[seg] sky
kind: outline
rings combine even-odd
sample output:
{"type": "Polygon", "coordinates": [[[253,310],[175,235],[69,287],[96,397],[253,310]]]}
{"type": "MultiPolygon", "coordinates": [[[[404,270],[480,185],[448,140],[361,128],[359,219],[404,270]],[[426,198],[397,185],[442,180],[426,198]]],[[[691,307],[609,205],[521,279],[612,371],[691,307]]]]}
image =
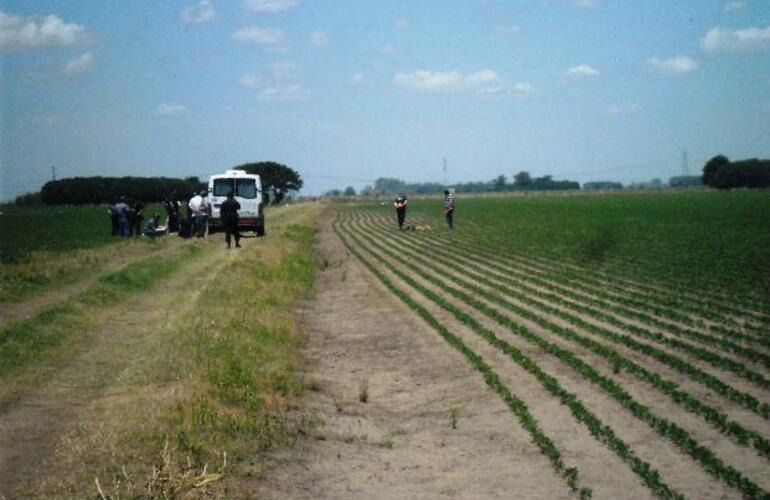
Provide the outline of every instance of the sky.
{"type": "Polygon", "coordinates": [[[56,173],[58,178],[80,176],[207,176],[246,162],[274,160],[298,170],[305,182],[302,194],[319,194],[333,188],[362,188],[379,177],[454,183],[485,180],[522,171],[572,180],[646,181],[684,174],[683,151],[687,151],[689,174],[698,174],[706,160],[720,153],[734,160],[770,156],[770,0],[422,0],[418,1],[268,0],[77,0],[0,0],[0,200],[37,190],[56,173]]]}

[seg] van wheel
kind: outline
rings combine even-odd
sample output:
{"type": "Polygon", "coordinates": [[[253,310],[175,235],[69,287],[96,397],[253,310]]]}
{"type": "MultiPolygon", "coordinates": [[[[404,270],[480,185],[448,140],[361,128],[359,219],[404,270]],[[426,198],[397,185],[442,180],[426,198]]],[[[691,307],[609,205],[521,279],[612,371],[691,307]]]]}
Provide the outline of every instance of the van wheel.
{"type": "Polygon", "coordinates": [[[265,236],[265,232],[264,225],[258,225],[256,228],[256,234],[258,237],[265,236]]]}

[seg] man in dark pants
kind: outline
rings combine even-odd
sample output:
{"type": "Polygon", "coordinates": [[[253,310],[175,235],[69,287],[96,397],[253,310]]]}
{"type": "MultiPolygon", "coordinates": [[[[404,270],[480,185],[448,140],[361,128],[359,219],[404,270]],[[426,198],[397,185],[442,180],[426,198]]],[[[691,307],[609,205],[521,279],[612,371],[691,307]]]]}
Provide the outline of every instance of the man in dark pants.
{"type": "Polygon", "coordinates": [[[238,228],[238,224],[239,220],[238,211],[241,207],[237,200],[234,199],[234,194],[231,190],[227,195],[227,199],[222,204],[220,210],[220,214],[224,225],[227,248],[231,248],[231,234],[235,238],[235,247],[242,247],[239,243],[240,235],[238,228]]]}
{"type": "Polygon", "coordinates": [[[449,229],[453,229],[453,223],[454,201],[454,195],[448,190],[444,190],[444,211],[446,220],[447,228],[449,229]]]}
{"type": "Polygon", "coordinates": [[[403,225],[405,221],[406,210],[407,206],[407,200],[405,195],[399,194],[394,202],[394,206],[396,209],[399,228],[401,230],[403,230],[403,225]]]}

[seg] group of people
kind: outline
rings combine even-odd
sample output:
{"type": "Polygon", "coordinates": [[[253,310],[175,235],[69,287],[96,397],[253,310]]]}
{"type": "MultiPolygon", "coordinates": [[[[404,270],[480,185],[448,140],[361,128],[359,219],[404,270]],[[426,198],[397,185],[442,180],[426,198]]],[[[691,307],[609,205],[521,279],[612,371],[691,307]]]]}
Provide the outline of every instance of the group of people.
{"type": "MultiPolygon", "coordinates": [[[[444,190],[444,202],[443,209],[447,228],[451,230],[453,227],[453,217],[455,205],[454,202],[454,195],[448,190],[444,190]]],[[[407,198],[405,194],[399,194],[394,202],[394,207],[396,210],[398,225],[400,230],[403,230],[406,217],[406,213],[408,202],[407,198]]]]}
{"type": "Polygon", "coordinates": [[[111,232],[112,236],[119,236],[123,237],[138,236],[142,233],[142,223],[144,219],[144,205],[139,201],[134,200],[130,201],[123,195],[117,202],[110,204],[108,211],[111,221],[111,232]]]}
{"type": "MultiPolygon", "coordinates": [[[[183,238],[197,237],[201,238],[206,236],[208,227],[208,220],[211,214],[211,207],[206,190],[202,190],[191,198],[186,205],[186,216],[180,216],[180,204],[176,191],[172,191],[162,203],[167,215],[166,225],[160,225],[160,215],[156,213],[144,225],[144,204],[139,201],[129,201],[124,195],[117,202],[110,204],[108,211],[110,215],[112,227],[112,235],[126,237],[143,235],[149,237],[154,237],[174,233],[183,238]]],[[[240,204],[234,197],[234,193],[230,192],[220,209],[224,229],[227,248],[231,248],[231,241],[234,240],[236,247],[240,247],[240,241],[241,235],[238,228],[240,204]]]]}
{"type": "Polygon", "coordinates": [[[163,206],[167,214],[168,220],[168,229],[169,233],[177,233],[180,237],[187,238],[195,236],[200,238],[206,235],[208,220],[211,213],[211,205],[208,199],[208,190],[203,190],[193,196],[186,205],[186,215],[182,216],[180,210],[180,203],[178,200],[176,191],[172,191],[169,195],[163,202],[163,206]]]}

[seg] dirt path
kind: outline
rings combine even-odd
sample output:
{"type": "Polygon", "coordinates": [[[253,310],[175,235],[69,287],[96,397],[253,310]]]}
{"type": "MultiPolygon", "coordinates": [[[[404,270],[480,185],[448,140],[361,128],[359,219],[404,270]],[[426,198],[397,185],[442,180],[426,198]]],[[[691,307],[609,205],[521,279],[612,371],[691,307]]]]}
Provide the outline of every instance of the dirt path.
{"type": "MultiPolygon", "coordinates": [[[[0,305],[0,326],[15,321],[26,319],[47,308],[63,301],[85,290],[97,282],[99,278],[113,272],[117,271],[130,264],[151,257],[164,249],[167,245],[161,247],[139,248],[139,253],[134,253],[123,248],[113,248],[107,263],[98,267],[94,272],[74,281],[67,281],[51,286],[43,291],[23,300],[0,305]]],[[[94,251],[94,258],[105,257],[103,247],[94,251]]],[[[168,243],[183,243],[174,241],[168,243]]]]}
{"type": "Polygon", "coordinates": [[[254,482],[255,494],[268,498],[510,498],[551,499],[571,497],[565,482],[554,473],[548,460],[542,455],[512,413],[456,351],[377,282],[344,248],[331,230],[326,219],[320,235],[320,250],[332,264],[319,278],[311,298],[299,313],[310,340],[306,354],[310,362],[308,403],[323,423],[293,449],[278,453],[266,477],[254,482]]]}
{"type": "Polygon", "coordinates": [[[165,280],[121,306],[118,313],[89,333],[74,356],[68,359],[49,382],[4,410],[0,415],[0,495],[31,479],[45,470],[47,456],[59,437],[81,418],[89,418],[83,412],[90,402],[105,395],[114,380],[137,361],[131,357],[138,350],[133,347],[145,342],[173,315],[186,314],[195,300],[180,301],[180,295],[167,293],[168,289],[193,289],[211,277],[228,260],[223,249],[208,247],[201,255],[165,280]]]}

